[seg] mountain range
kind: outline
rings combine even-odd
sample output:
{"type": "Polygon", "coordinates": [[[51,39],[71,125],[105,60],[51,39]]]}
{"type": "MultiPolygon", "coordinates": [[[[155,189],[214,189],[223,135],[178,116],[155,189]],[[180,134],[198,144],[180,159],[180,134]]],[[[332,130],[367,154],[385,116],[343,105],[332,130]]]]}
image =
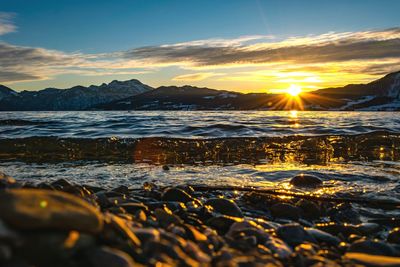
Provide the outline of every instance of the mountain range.
{"type": "Polygon", "coordinates": [[[17,92],[5,86],[0,85],[0,111],[35,110],[45,110],[50,111],[65,110],[287,110],[292,109],[303,110],[369,110],[376,111],[393,110],[400,111],[400,71],[387,75],[375,81],[365,84],[350,84],[343,87],[321,89],[308,93],[303,93],[295,98],[291,98],[284,94],[248,93],[247,94],[229,91],[195,87],[187,85],[182,87],[172,86],[162,86],[156,89],[144,84],[137,80],[116,81],[98,86],[93,85],[88,87],[80,86],[64,89],[49,88],[37,91],[27,91],[17,92]]]}

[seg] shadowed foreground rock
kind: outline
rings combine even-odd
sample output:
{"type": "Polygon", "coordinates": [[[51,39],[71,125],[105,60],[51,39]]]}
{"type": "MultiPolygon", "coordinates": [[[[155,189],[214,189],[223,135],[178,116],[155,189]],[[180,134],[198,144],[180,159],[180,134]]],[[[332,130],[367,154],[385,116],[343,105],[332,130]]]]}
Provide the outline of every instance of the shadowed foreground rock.
{"type": "Polygon", "coordinates": [[[143,189],[130,189],[124,186],[113,189],[108,189],[86,185],[75,185],[63,180],[35,185],[17,182],[4,174],[0,179],[2,187],[0,191],[0,266],[15,267],[86,267],[177,266],[352,266],[400,266],[398,236],[399,218],[382,219],[380,223],[366,222],[355,224],[348,223],[348,216],[337,216],[337,210],[354,216],[358,211],[349,204],[343,209],[343,204],[301,200],[294,197],[287,198],[251,192],[243,193],[209,191],[199,192],[188,186],[160,188],[153,184],[144,184],[143,189]],[[312,216],[307,211],[311,207],[318,212],[312,216]]]}

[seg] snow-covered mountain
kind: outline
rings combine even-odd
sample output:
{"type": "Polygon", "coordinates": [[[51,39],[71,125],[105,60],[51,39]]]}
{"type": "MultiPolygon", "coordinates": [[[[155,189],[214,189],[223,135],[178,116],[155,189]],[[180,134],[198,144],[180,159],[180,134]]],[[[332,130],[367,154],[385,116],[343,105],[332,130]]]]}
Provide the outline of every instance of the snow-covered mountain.
{"type": "Polygon", "coordinates": [[[322,89],[309,93],[300,94],[301,105],[295,101],[289,101],[286,94],[276,94],[252,93],[246,94],[235,92],[189,86],[164,86],[154,89],[136,80],[122,81],[112,81],[111,83],[88,87],[76,86],[69,89],[58,89],[50,88],[34,92],[28,91],[17,93],[6,87],[0,87],[0,110],[288,110],[292,109],[319,110],[367,110],[378,111],[393,110],[400,111],[400,71],[388,75],[367,84],[351,84],[343,87],[322,89]]]}
{"type": "Polygon", "coordinates": [[[152,90],[153,88],[140,82],[140,81],[133,79],[134,80],[122,81],[112,81],[111,83],[98,86],[93,85],[88,87],[76,86],[69,89],[63,89],[49,88],[38,91],[24,91],[17,93],[11,90],[12,92],[4,95],[3,98],[0,90],[0,110],[85,110],[97,105],[106,103],[126,98],[152,90]]]}
{"type": "Polygon", "coordinates": [[[12,96],[17,95],[17,93],[11,89],[5,86],[1,85],[0,86],[0,100],[2,100],[4,98],[12,96]]]}
{"type": "Polygon", "coordinates": [[[313,92],[327,99],[336,99],[337,104],[330,107],[329,109],[340,110],[373,110],[377,111],[392,110],[400,110],[400,71],[398,72],[391,73],[379,79],[367,84],[351,84],[343,87],[323,89],[313,92]]]}

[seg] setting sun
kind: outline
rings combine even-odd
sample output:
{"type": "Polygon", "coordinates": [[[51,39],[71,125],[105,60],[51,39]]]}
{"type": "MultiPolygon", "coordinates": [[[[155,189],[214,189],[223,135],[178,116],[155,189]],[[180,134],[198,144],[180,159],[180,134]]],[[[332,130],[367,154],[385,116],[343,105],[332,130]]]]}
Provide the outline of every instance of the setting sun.
{"type": "Polygon", "coordinates": [[[292,96],[296,96],[300,94],[302,91],[301,87],[297,85],[292,84],[287,90],[287,93],[292,96]]]}

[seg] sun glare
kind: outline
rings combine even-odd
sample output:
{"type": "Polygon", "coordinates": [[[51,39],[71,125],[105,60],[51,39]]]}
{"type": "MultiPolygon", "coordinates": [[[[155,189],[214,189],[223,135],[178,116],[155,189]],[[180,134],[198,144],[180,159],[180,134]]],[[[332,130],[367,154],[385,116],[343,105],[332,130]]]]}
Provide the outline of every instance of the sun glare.
{"type": "Polygon", "coordinates": [[[302,91],[301,87],[297,85],[292,84],[287,90],[287,93],[292,96],[298,96],[302,91]]]}

